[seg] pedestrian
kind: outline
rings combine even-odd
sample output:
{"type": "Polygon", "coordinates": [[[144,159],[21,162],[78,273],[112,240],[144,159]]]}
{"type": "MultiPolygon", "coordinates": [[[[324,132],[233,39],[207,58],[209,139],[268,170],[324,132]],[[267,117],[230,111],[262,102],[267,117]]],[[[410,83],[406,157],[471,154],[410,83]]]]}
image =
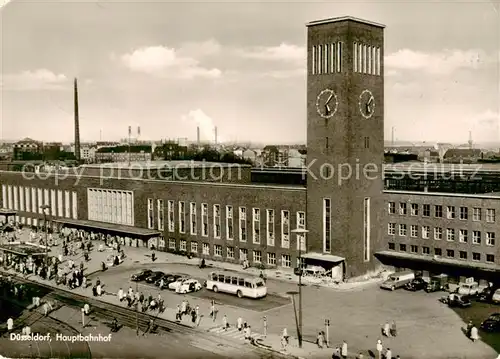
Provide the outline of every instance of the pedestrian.
{"type": "Polygon", "coordinates": [[[191,312],[192,322],[194,325],[196,322],[196,312],[194,308],[191,312]]]}
{"type": "Polygon", "coordinates": [[[391,335],[394,337],[398,336],[397,335],[397,329],[395,321],[392,321],[391,328],[391,335]]]}
{"type": "Polygon", "coordinates": [[[473,328],[473,324],[472,321],[469,321],[466,328],[466,333],[467,337],[470,337],[472,326],[473,328]]]}
{"type": "Polygon", "coordinates": [[[102,295],[102,287],[100,283],[98,286],[97,284],[97,295],[100,296],[102,295]]]}
{"type": "Polygon", "coordinates": [[[341,349],[338,345],[334,350],[332,355],[332,359],[340,359],[341,357],[341,349]]]}
{"type": "Polygon", "coordinates": [[[470,331],[470,339],[474,342],[479,339],[478,331],[477,327],[473,325],[470,331]]]}
{"type": "Polygon", "coordinates": [[[357,357],[357,359],[364,359],[364,357],[363,353],[360,352],[357,357]]]}
{"type": "Polygon", "coordinates": [[[384,326],[383,325],[383,329],[382,332],[384,336],[389,337],[390,335],[390,326],[388,322],[386,322],[384,326]]]}
{"type": "Polygon", "coordinates": [[[387,348],[385,356],[385,359],[392,359],[392,352],[390,348],[387,348]]]}
{"type": "Polygon", "coordinates": [[[215,302],[213,299],[211,303],[210,315],[213,319],[213,321],[215,321],[216,315],[216,311],[215,302]]]}
{"type": "Polygon", "coordinates": [[[347,344],[345,340],[344,339],[342,344],[341,351],[341,355],[343,359],[346,359],[348,354],[348,348],[347,344]]]}
{"type": "Polygon", "coordinates": [[[7,321],[7,327],[8,331],[12,331],[13,329],[14,322],[12,318],[9,318],[7,321]]]}
{"type": "Polygon", "coordinates": [[[284,338],[285,338],[287,345],[289,342],[289,337],[287,332],[287,328],[286,327],[283,329],[282,336],[284,338]]]}
{"type": "Polygon", "coordinates": [[[243,326],[243,321],[241,317],[238,317],[237,322],[237,327],[238,331],[241,331],[243,326]]]}
{"type": "Polygon", "coordinates": [[[381,339],[377,340],[376,349],[378,353],[378,359],[382,359],[382,354],[383,346],[381,340],[379,340],[381,339]]]}
{"type": "Polygon", "coordinates": [[[227,317],[225,314],[223,317],[222,323],[223,321],[223,329],[226,330],[230,327],[229,326],[227,319],[227,317]]]}
{"type": "Polygon", "coordinates": [[[181,309],[180,305],[177,305],[176,314],[176,320],[179,321],[181,320],[181,309]]]}
{"type": "Polygon", "coordinates": [[[47,316],[49,313],[49,306],[47,302],[46,303],[45,302],[43,306],[44,312],[44,316],[47,316]]]}
{"type": "Polygon", "coordinates": [[[85,303],[84,307],[84,311],[85,315],[89,315],[90,313],[90,307],[88,303],[85,303]]]}
{"type": "Polygon", "coordinates": [[[317,343],[318,347],[322,349],[324,344],[323,343],[323,339],[322,332],[319,332],[317,336],[316,345],[317,343]]]}

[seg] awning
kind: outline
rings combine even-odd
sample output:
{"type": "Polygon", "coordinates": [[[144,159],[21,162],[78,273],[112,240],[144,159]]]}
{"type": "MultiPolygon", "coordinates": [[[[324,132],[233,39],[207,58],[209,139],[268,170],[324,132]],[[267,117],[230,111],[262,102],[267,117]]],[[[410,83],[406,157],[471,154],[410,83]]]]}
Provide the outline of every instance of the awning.
{"type": "Polygon", "coordinates": [[[339,263],[345,261],[345,258],[333,255],[328,254],[318,253],[310,252],[312,253],[306,253],[301,255],[302,258],[328,262],[337,263],[339,263]]]}
{"type": "Polygon", "coordinates": [[[494,264],[479,263],[464,261],[456,259],[443,258],[439,256],[424,256],[413,254],[401,252],[386,251],[376,252],[376,256],[379,256],[389,258],[409,260],[414,261],[432,264],[437,264],[478,270],[490,272],[500,272],[500,265],[494,264]]]}
{"type": "Polygon", "coordinates": [[[139,237],[144,238],[155,237],[161,235],[160,231],[131,226],[115,224],[110,223],[86,220],[61,219],[57,219],[52,221],[63,225],[69,227],[82,229],[97,230],[105,231],[117,234],[126,235],[133,237],[139,237]]]}
{"type": "Polygon", "coordinates": [[[9,216],[15,216],[17,213],[17,211],[9,209],[4,208],[0,208],[0,215],[9,216]]]}

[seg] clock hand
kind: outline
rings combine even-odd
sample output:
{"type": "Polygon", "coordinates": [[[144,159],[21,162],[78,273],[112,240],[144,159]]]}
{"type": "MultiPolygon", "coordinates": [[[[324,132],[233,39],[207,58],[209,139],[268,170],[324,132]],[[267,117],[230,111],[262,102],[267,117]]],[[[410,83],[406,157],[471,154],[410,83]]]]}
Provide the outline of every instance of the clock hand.
{"type": "Polygon", "coordinates": [[[330,114],[331,110],[328,104],[325,105],[326,115],[330,114]]]}
{"type": "Polygon", "coordinates": [[[326,104],[327,106],[333,97],[333,94],[332,92],[326,102],[326,104]]]}
{"type": "Polygon", "coordinates": [[[370,114],[371,112],[371,108],[368,102],[366,105],[366,110],[367,114],[370,114]]]}
{"type": "Polygon", "coordinates": [[[371,96],[367,104],[369,105],[373,102],[374,98],[375,97],[371,96]]]}

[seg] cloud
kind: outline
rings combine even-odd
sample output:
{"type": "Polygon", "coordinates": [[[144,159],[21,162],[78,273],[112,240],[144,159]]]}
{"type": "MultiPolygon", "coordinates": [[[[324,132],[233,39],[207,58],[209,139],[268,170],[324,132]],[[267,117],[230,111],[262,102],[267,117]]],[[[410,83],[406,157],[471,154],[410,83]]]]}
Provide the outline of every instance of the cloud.
{"type": "Polygon", "coordinates": [[[299,69],[281,70],[277,70],[265,71],[261,73],[262,78],[263,77],[267,77],[275,79],[286,79],[291,78],[304,77],[305,79],[306,73],[306,69],[304,68],[305,69],[297,68],[299,69]]]}
{"type": "Polygon", "coordinates": [[[188,42],[183,44],[178,50],[179,55],[190,57],[197,58],[216,55],[220,53],[222,49],[222,45],[213,39],[202,42],[188,42]]]}
{"type": "Polygon", "coordinates": [[[237,53],[242,57],[253,59],[269,61],[278,61],[305,64],[306,58],[306,48],[292,44],[282,43],[278,46],[266,47],[258,47],[247,49],[240,49],[237,53]]]}
{"type": "MultiPolygon", "coordinates": [[[[200,109],[195,110],[191,110],[186,116],[185,114],[182,118],[183,120],[194,124],[200,128],[200,136],[202,141],[214,141],[215,137],[215,124],[213,119],[208,115],[200,109]]],[[[219,143],[224,142],[224,140],[219,132],[217,142],[219,143]]]]}
{"type": "Polygon", "coordinates": [[[198,60],[192,57],[187,56],[183,56],[175,49],[162,46],[151,46],[137,49],[121,56],[122,63],[131,70],[135,72],[139,72],[162,77],[170,77],[186,79],[199,78],[217,78],[221,76],[221,71],[216,68],[209,69],[201,66],[198,60]]]}
{"type": "Polygon", "coordinates": [[[493,125],[500,126],[500,112],[495,112],[490,109],[487,110],[474,116],[473,121],[481,125],[486,125],[491,126],[493,125]]]}
{"type": "Polygon", "coordinates": [[[445,50],[441,52],[427,53],[406,49],[402,49],[385,57],[385,66],[393,70],[406,70],[423,71],[430,74],[437,75],[447,75],[461,69],[477,69],[483,63],[489,63],[493,59],[487,55],[484,51],[478,50],[445,50]]]}
{"type": "Polygon", "coordinates": [[[2,83],[2,89],[7,90],[55,90],[65,88],[68,80],[64,74],[58,74],[46,69],[40,69],[32,71],[25,71],[15,74],[8,74],[3,76],[2,83]]]}

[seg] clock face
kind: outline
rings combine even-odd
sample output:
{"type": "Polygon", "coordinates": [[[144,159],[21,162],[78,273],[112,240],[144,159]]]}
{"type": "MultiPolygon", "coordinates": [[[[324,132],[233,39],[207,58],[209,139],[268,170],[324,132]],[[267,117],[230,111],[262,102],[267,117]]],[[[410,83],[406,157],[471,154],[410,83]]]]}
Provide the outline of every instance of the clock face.
{"type": "Polygon", "coordinates": [[[364,90],[359,97],[359,109],[362,116],[367,119],[371,118],[373,116],[375,109],[375,99],[372,93],[368,90],[364,90]]]}
{"type": "Polygon", "coordinates": [[[326,90],[321,91],[317,98],[316,105],[318,114],[323,118],[327,119],[333,117],[337,111],[338,105],[338,100],[336,95],[333,90],[329,89],[324,89],[326,90]]]}

